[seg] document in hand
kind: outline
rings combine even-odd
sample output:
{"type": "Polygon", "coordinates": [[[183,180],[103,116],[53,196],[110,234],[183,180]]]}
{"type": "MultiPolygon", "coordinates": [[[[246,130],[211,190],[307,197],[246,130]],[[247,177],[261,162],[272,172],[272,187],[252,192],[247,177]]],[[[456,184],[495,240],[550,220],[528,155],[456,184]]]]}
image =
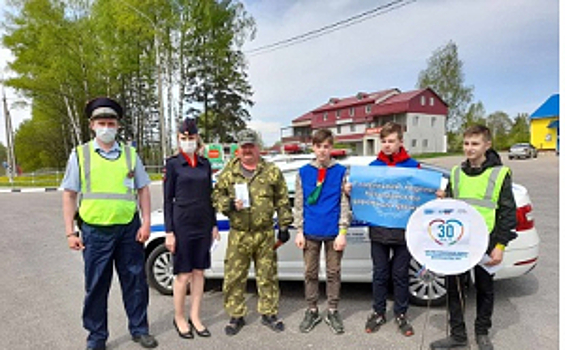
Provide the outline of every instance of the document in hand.
{"type": "Polygon", "coordinates": [[[248,187],[246,183],[237,183],[239,184],[235,184],[235,197],[243,202],[243,208],[248,208],[250,207],[249,194],[248,187]]]}

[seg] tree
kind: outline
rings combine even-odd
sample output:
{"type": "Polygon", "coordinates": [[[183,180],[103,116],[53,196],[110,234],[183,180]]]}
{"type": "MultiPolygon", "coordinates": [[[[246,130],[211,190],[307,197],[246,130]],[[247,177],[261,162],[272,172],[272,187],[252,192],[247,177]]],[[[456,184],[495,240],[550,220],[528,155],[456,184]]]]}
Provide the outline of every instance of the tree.
{"type": "Polygon", "coordinates": [[[435,50],[427,62],[427,68],[419,73],[417,87],[421,89],[431,87],[448,105],[449,111],[446,120],[446,129],[453,131],[458,129],[461,124],[464,112],[471,101],[473,97],[473,87],[464,85],[463,61],[459,59],[457,46],[453,41],[449,41],[446,45],[435,50]]]}
{"type": "Polygon", "coordinates": [[[469,127],[473,125],[481,124],[486,126],[486,112],[484,106],[480,100],[479,102],[470,104],[469,107],[463,116],[461,128],[463,131],[469,127]]]}
{"type": "MultiPolygon", "coordinates": [[[[205,121],[213,115],[214,121],[202,129],[209,135],[217,135],[222,140],[227,139],[244,126],[250,117],[246,108],[251,105],[251,90],[247,77],[245,60],[240,48],[254,30],[254,23],[238,0],[127,0],[95,0],[86,2],[81,0],[10,0],[10,8],[6,11],[5,32],[1,42],[12,51],[15,60],[8,65],[14,74],[6,83],[32,100],[32,123],[19,130],[21,136],[16,135],[16,148],[25,153],[19,142],[35,149],[28,139],[47,122],[59,126],[42,136],[41,140],[50,138],[46,145],[65,144],[67,153],[74,146],[89,139],[90,133],[83,109],[88,99],[102,95],[112,96],[122,104],[126,114],[122,122],[124,138],[135,141],[140,155],[159,164],[163,160],[153,156],[159,148],[160,123],[160,97],[163,96],[163,117],[169,121],[182,119],[185,105],[196,106],[198,114],[207,110],[205,121]],[[173,94],[173,88],[179,87],[179,94],[173,94]],[[163,88],[163,94],[159,94],[158,86],[163,88]]],[[[59,166],[60,158],[42,157],[42,162],[30,162],[29,167],[48,166],[43,161],[53,162],[49,166],[59,166]]],[[[164,130],[167,140],[171,130],[167,128],[164,130]]]]}
{"type": "MultiPolygon", "coordinates": [[[[7,150],[5,146],[1,143],[0,144],[0,164],[5,164],[3,163],[6,162],[7,162],[7,150]]],[[[4,171],[6,170],[3,165],[2,165],[2,169],[4,169],[3,173],[7,173],[4,171]]]]}
{"type": "Polygon", "coordinates": [[[510,132],[510,144],[519,143],[529,142],[530,138],[529,113],[519,113],[515,118],[512,126],[510,132]]]}
{"type": "Polygon", "coordinates": [[[246,38],[253,38],[255,30],[254,21],[245,11],[242,4],[238,1],[226,0],[216,1],[200,0],[191,2],[188,8],[190,12],[187,16],[194,24],[193,31],[184,38],[186,57],[190,57],[191,61],[182,75],[187,79],[183,94],[186,104],[200,105],[189,109],[188,113],[194,115],[202,115],[200,124],[204,131],[204,140],[209,141],[212,135],[217,136],[222,143],[234,138],[235,133],[245,127],[245,122],[250,120],[250,115],[246,108],[252,105],[250,98],[252,94],[251,87],[247,79],[246,64],[241,47],[246,38]]]}
{"type": "Polygon", "coordinates": [[[487,127],[489,127],[491,131],[492,137],[493,148],[497,150],[501,150],[506,149],[510,146],[509,136],[510,130],[512,126],[512,122],[509,116],[504,112],[500,111],[496,111],[488,116],[486,122],[487,127]]]}

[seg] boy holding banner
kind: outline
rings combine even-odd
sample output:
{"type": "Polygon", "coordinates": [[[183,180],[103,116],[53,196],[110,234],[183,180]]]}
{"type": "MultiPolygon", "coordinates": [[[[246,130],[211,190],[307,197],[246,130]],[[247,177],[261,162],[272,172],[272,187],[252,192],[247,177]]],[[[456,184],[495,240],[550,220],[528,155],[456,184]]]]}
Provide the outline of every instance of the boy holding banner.
{"type": "MultiPolygon", "coordinates": [[[[393,228],[378,226],[370,226],[369,232],[371,241],[371,255],[373,263],[373,311],[366,320],[365,331],[369,333],[376,332],[386,321],[386,300],[388,293],[389,277],[392,273],[394,298],[394,313],[399,329],[403,335],[410,336],[415,333],[406,315],[409,301],[409,265],[411,257],[406,244],[404,228],[393,228]]],[[[400,124],[389,122],[384,125],[380,133],[381,149],[376,159],[368,165],[373,166],[390,166],[414,168],[419,168],[420,164],[409,156],[403,146],[403,130],[400,124]]]]}
{"type": "MultiPolygon", "coordinates": [[[[505,246],[513,239],[517,237],[515,232],[516,222],[516,204],[513,196],[510,169],[502,165],[500,157],[491,147],[491,132],[487,127],[480,125],[469,127],[464,133],[464,142],[463,146],[466,159],[462,164],[453,168],[451,172],[450,185],[447,189],[447,194],[441,192],[439,197],[447,196],[462,200],[473,206],[485,220],[490,233],[487,253],[490,257],[490,261],[484,264],[488,266],[495,266],[501,263],[505,246]]],[[[431,343],[431,349],[435,350],[467,347],[468,343],[464,318],[465,297],[464,284],[469,272],[460,275],[446,276],[447,284],[450,336],[431,343]]],[[[488,332],[492,325],[492,316],[494,304],[494,295],[493,276],[478,264],[474,269],[474,282],[476,290],[477,312],[475,323],[476,341],[480,350],[492,350],[493,346],[488,336],[488,332]]]]}
{"type": "Polygon", "coordinates": [[[328,307],[327,316],[323,319],[337,335],[344,332],[343,322],[337,309],[338,305],[341,283],[341,261],[346,243],[347,229],[351,221],[348,196],[344,192],[347,169],[329,157],[333,146],[333,136],[330,130],[320,129],[314,133],[312,142],[316,160],[300,168],[296,178],[295,192],[295,224],[297,231],[295,242],[298,248],[302,249],[305,266],[305,296],[308,306],[304,318],[299,327],[300,331],[304,333],[310,332],[322,319],[317,307],[319,286],[318,282],[320,255],[322,244],[324,246],[326,262],[326,291],[328,307]]]}

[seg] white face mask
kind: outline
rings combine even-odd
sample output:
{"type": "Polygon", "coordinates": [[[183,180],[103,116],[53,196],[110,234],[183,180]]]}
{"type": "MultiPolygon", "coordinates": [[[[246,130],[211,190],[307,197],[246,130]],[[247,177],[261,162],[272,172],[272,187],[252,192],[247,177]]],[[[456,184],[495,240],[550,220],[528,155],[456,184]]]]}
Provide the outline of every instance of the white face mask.
{"type": "Polygon", "coordinates": [[[190,140],[182,141],[181,139],[180,144],[180,146],[183,152],[189,154],[194,154],[197,148],[197,141],[195,140],[190,140]]]}
{"type": "Polygon", "coordinates": [[[108,144],[114,141],[117,133],[117,129],[115,128],[101,127],[95,129],[96,137],[101,141],[104,143],[108,144]]]}

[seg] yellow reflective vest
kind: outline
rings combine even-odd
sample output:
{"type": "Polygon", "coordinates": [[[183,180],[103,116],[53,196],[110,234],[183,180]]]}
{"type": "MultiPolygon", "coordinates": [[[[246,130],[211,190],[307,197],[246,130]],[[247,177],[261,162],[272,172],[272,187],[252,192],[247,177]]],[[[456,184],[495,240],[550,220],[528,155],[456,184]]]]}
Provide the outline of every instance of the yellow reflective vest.
{"type": "Polygon", "coordinates": [[[450,179],[453,198],[462,200],[471,205],[479,212],[484,219],[490,233],[493,231],[496,221],[496,211],[500,194],[505,176],[511,171],[507,166],[497,166],[486,169],[481,175],[469,176],[462,171],[461,166],[457,166],[452,169],[450,179]]]}
{"type": "Polygon", "coordinates": [[[81,192],[79,214],[83,221],[89,224],[105,226],[120,224],[128,224],[132,220],[137,208],[136,191],[134,187],[133,171],[135,167],[136,153],[134,148],[123,145],[121,154],[117,159],[113,160],[106,159],[96,152],[92,141],[77,147],[77,155],[79,163],[81,186],[81,192]]]}

